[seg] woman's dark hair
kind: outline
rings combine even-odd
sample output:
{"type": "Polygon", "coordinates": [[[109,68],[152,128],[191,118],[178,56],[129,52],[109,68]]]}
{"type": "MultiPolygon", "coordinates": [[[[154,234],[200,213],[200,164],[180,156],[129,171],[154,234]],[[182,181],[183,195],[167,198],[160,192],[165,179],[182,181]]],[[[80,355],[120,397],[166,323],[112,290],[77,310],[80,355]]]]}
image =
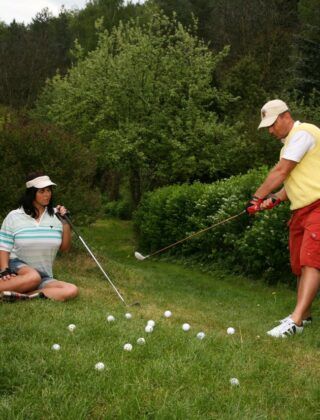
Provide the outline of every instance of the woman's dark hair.
{"type": "MultiPolygon", "coordinates": [[[[29,215],[34,218],[38,218],[38,210],[34,207],[33,203],[35,199],[38,189],[34,187],[31,187],[26,189],[19,202],[19,207],[22,207],[24,209],[25,213],[29,215]]],[[[27,182],[41,176],[42,176],[46,175],[42,172],[33,172],[27,175],[26,182],[27,182]]],[[[55,215],[54,214],[53,203],[53,197],[52,195],[49,203],[47,207],[48,214],[51,216],[55,215]]],[[[50,185],[49,187],[47,187],[51,189],[52,192],[52,188],[50,185]]]]}

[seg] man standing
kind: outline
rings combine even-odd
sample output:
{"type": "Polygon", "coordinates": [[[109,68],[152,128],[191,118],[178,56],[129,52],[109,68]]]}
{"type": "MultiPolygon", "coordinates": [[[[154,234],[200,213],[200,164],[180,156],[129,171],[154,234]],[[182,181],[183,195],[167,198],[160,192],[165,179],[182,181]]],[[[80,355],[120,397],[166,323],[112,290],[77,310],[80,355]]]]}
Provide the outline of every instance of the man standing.
{"type": "Polygon", "coordinates": [[[281,202],[288,199],[291,204],[292,216],[289,222],[289,243],[291,267],[294,274],[298,276],[297,297],[296,307],[292,313],[281,321],[279,325],[266,333],[271,336],[283,338],[303,331],[303,326],[311,322],[311,306],[320,286],[320,129],[314,125],[293,120],[288,107],[283,101],[277,99],[268,102],[261,108],[261,121],[259,128],[268,128],[269,133],[283,142],[279,161],[256,191],[247,206],[247,213],[252,214],[258,211],[272,208],[281,202]],[[281,189],[274,194],[269,194],[283,185],[281,189]]]}

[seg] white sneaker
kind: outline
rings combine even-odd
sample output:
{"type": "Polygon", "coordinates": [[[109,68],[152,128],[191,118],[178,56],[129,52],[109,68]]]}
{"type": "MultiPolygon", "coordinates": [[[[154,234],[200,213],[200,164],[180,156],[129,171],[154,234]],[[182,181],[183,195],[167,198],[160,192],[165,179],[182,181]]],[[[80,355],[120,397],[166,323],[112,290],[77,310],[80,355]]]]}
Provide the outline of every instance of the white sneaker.
{"type": "Polygon", "coordinates": [[[285,338],[289,336],[293,335],[297,333],[302,333],[303,329],[303,325],[301,326],[296,325],[293,320],[289,317],[288,318],[288,319],[279,325],[272,329],[267,332],[268,335],[273,337],[280,338],[285,338]]]}
{"type": "MultiPolygon", "coordinates": [[[[312,317],[310,316],[308,317],[307,318],[302,320],[303,327],[304,326],[306,326],[311,324],[312,322],[312,317]]],[[[285,322],[289,319],[291,319],[291,315],[288,316],[278,321],[281,324],[285,322]]]]}

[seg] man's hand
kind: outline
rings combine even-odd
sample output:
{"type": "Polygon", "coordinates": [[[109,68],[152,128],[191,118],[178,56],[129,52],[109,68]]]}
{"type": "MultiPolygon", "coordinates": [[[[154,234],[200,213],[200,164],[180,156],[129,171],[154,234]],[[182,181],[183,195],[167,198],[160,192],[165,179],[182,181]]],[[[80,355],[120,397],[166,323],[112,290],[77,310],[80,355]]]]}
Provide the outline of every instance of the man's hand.
{"type": "Polygon", "coordinates": [[[272,209],[281,203],[281,199],[279,198],[274,194],[270,194],[261,204],[261,210],[268,210],[272,209]]]}
{"type": "Polygon", "coordinates": [[[252,215],[261,210],[261,205],[263,201],[263,199],[255,196],[253,196],[249,202],[247,204],[246,208],[246,212],[250,215],[252,215]]]}

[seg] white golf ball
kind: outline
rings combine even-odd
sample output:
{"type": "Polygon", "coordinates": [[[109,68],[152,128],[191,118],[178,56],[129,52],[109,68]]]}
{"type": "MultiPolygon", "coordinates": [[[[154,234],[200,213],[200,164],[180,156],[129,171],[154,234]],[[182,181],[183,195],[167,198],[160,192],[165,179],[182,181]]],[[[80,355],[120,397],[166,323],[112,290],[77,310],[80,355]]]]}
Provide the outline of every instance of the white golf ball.
{"type": "Polygon", "coordinates": [[[168,318],[172,316],[172,312],[170,310],[166,310],[164,313],[164,317],[168,318]]]}
{"type": "Polygon", "coordinates": [[[68,326],[68,330],[71,332],[72,332],[76,329],[76,325],[75,324],[71,324],[68,326]]]}
{"type": "Polygon", "coordinates": [[[205,337],[205,333],[204,332],[200,332],[197,334],[197,338],[200,340],[203,340],[205,337]]]}
{"type": "Polygon", "coordinates": [[[182,326],[182,329],[185,331],[189,331],[191,327],[190,326],[188,323],[184,323],[182,326]]]}
{"type": "Polygon", "coordinates": [[[109,315],[107,318],[107,321],[110,322],[114,322],[115,321],[115,317],[113,315],[109,315]]]}
{"type": "Polygon", "coordinates": [[[235,333],[235,329],[233,327],[229,327],[227,330],[227,334],[229,335],[233,335],[235,333]]]}
{"type": "Polygon", "coordinates": [[[153,327],[152,326],[148,324],[145,328],[145,332],[150,333],[154,332],[153,331],[153,327]]]}
{"type": "Polygon", "coordinates": [[[132,318],[132,314],[130,313],[126,313],[125,316],[126,319],[131,319],[132,318]]]}
{"type": "Polygon", "coordinates": [[[137,339],[137,344],[142,345],[146,344],[145,343],[145,339],[142,337],[137,339]]]}
{"type": "Polygon", "coordinates": [[[132,351],[133,346],[131,345],[133,344],[127,343],[126,343],[123,348],[124,348],[125,351],[132,351]]]}
{"type": "Polygon", "coordinates": [[[99,371],[100,371],[104,370],[105,366],[104,363],[100,362],[99,362],[95,364],[95,369],[99,371]]]}
{"type": "Polygon", "coordinates": [[[151,325],[149,326],[154,327],[155,325],[155,321],[153,320],[148,320],[147,325],[151,325]]]}
{"type": "Polygon", "coordinates": [[[239,386],[240,384],[238,379],[236,378],[231,378],[230,381],[231,386],[239,386]]]}
{"type": "Polygon", "coordinates": [[[62,347],[58,344],[53,344],[52,346],[52,350],[59,351],[61,348],[62,347]]]}

